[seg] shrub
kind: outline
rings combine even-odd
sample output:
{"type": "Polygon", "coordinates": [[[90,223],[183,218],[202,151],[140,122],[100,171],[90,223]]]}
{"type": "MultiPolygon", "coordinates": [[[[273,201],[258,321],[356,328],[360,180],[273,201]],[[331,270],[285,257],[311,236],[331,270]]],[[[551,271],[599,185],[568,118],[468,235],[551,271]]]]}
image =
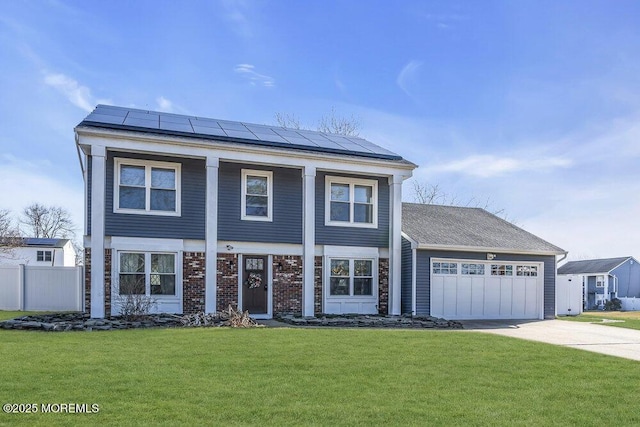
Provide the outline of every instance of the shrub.
{"type": "Polygon", "coordinates": [[[604,310],[607,311],[620,311],[622,307],[621,306],[621,300],[617,298],[613,298],[613,299],[606,302],[604,306],[604,310]]]}

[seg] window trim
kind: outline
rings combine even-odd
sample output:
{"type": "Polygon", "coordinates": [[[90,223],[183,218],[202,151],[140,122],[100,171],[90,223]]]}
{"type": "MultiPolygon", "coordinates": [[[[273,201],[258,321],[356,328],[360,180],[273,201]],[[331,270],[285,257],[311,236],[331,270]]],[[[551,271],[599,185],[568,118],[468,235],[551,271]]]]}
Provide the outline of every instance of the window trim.
{"type": "Polygon", "coordinates": [[[124,158],[114,158],[114,176],[113,199],[113,212],[118,213],[142,215],[167,216],[181,216],[181,163],[175,162],[169,162],[124,158]],[[136,166],[145,168],[145,209],[120,208],[119,205],[120,180],[121,168],[123,166],[136,166]],[[151,210],[151,172],[153,168],[166,169],[172,169],[175,173],[176,206],[174,211],[151,210]]]}
{"type": "Polygon", "coordinates": [[[180,267],[179,262],[180,252],[167,251],[147,250],[125,249],[116,251],[115,277],[118,281],[117,286],[114,287],[115,296],[119,296],[120,276],[122,274],[121,267],[121,260],[120,256],[127,253],[134,254],[143,254],[144,256],[145,293],[144,296],[160,300],[181,298],[181,293],[179,285],[182,279],[179,275],[180,267]],[[170,295],[155,294],[151,294],[151,256],[155,254],[166,254],[174,256],[174,272],[173,274],[175,279],[174,294],[170,295]]]}
{"type": "Polygon", "coordinates": [[[273,222],[273,171],[260,170],[242,169],[241,174],[241,220],[252,221],[273,222]],[[268,212],[267,216],[246,215],[247,179],[248,176],[255,176],[267,178],[267,206],[268,212]]]}
{"type": "Polygon", "coordinates": [[[376,180],[335,176],[326,175],[325,178],[325,226],[368,228],[378,229],[378,181],[376,180]],[[350,212],[349,221],[331,221],[331,184],[338,184],[349,185],[349,210],[350,212]],[[354,209],[355,201],[354,194],[356,185],[372,187],[372,223],[354,222],[354,209]]]}
{"type": "Polygon", "coordinates": [[[331,255],[325,257],[326,273],[326,298],[332,300],[348,299],[351,300],[368,300],[377,299],[378,295],[378,288],[379,284],[378,271],[379,266],[377,257],[367,256],[351,256],[331,255]],[[349,263],[349,294],[345,295],[331,295],[331,260],[347,260],[349,263]],[[371,267],[372,291],[371,295],[353,295],[355,278],[358,277],[370,277],[368,276],[355,276],[355,261],[371,261],[371,267]]]}
{"type": "Polygon", "coordinates": [[[51,250],[38,250],[36,254],[36,261],[39,262],[52,262],[53,258],[53,255],[51,250]],[[42,253],[42,259],[39,258],[42,253]]]}
{"type": "Polygon", "coordinates": [[[598,275],[597,274],[595,284],[596,282],[596,288],[604,288],[605,286],[605,276],[603,275],[598,275]],[[602,280],[598,280],[601,278],[602,278],[602,280]]]}

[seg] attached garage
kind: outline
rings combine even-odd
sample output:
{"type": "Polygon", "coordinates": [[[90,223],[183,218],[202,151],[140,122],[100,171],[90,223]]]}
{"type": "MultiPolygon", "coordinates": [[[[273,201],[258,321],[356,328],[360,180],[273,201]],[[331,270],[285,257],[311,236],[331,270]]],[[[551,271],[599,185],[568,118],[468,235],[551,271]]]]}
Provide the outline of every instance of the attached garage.
{"type": "Polygon", "coordinates": [[[538,319],[543,317],[543,304],[544,288],[543,271],[544,267],[542,263],[523,263],[489,262],[478,260],[460,260],[431,258],[430,312],[432,316],[450,319],[538,319]]]}
{"type": "Polygon", "coordinates": [[[482,209],[431,205],[403,204],[402,277],[402,311],[416,315],[428,315],[454,320],[483,319],[542,319],[555,317],[555,286],[556,256],[567,254],[563,250],[482,209]]]}

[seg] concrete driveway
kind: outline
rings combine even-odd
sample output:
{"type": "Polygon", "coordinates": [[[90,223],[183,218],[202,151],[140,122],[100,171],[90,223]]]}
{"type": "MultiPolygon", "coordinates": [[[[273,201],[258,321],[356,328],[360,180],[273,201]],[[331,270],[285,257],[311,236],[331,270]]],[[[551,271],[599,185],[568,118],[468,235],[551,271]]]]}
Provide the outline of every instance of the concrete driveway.
{"type": "Polygon", "coordinates": [[[564,346],[640,361],[640,330],[635,330],[602,325],[560,320],[547,320],[543,321],[463,321],[464,328],[470,330],[564,346]]]}

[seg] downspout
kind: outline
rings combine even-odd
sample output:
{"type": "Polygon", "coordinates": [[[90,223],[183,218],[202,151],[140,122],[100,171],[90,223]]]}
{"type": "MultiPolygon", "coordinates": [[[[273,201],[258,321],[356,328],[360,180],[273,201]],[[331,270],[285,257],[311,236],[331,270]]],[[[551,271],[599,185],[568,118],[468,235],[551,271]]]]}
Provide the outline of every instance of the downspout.
{"type": "Polygon", "coordinates": [[[79,138],[77,132],[75,135],[76,148],[79,162],[82,174],[84,180],[84,176],[85,170],[79,145],[79,138]]]}

